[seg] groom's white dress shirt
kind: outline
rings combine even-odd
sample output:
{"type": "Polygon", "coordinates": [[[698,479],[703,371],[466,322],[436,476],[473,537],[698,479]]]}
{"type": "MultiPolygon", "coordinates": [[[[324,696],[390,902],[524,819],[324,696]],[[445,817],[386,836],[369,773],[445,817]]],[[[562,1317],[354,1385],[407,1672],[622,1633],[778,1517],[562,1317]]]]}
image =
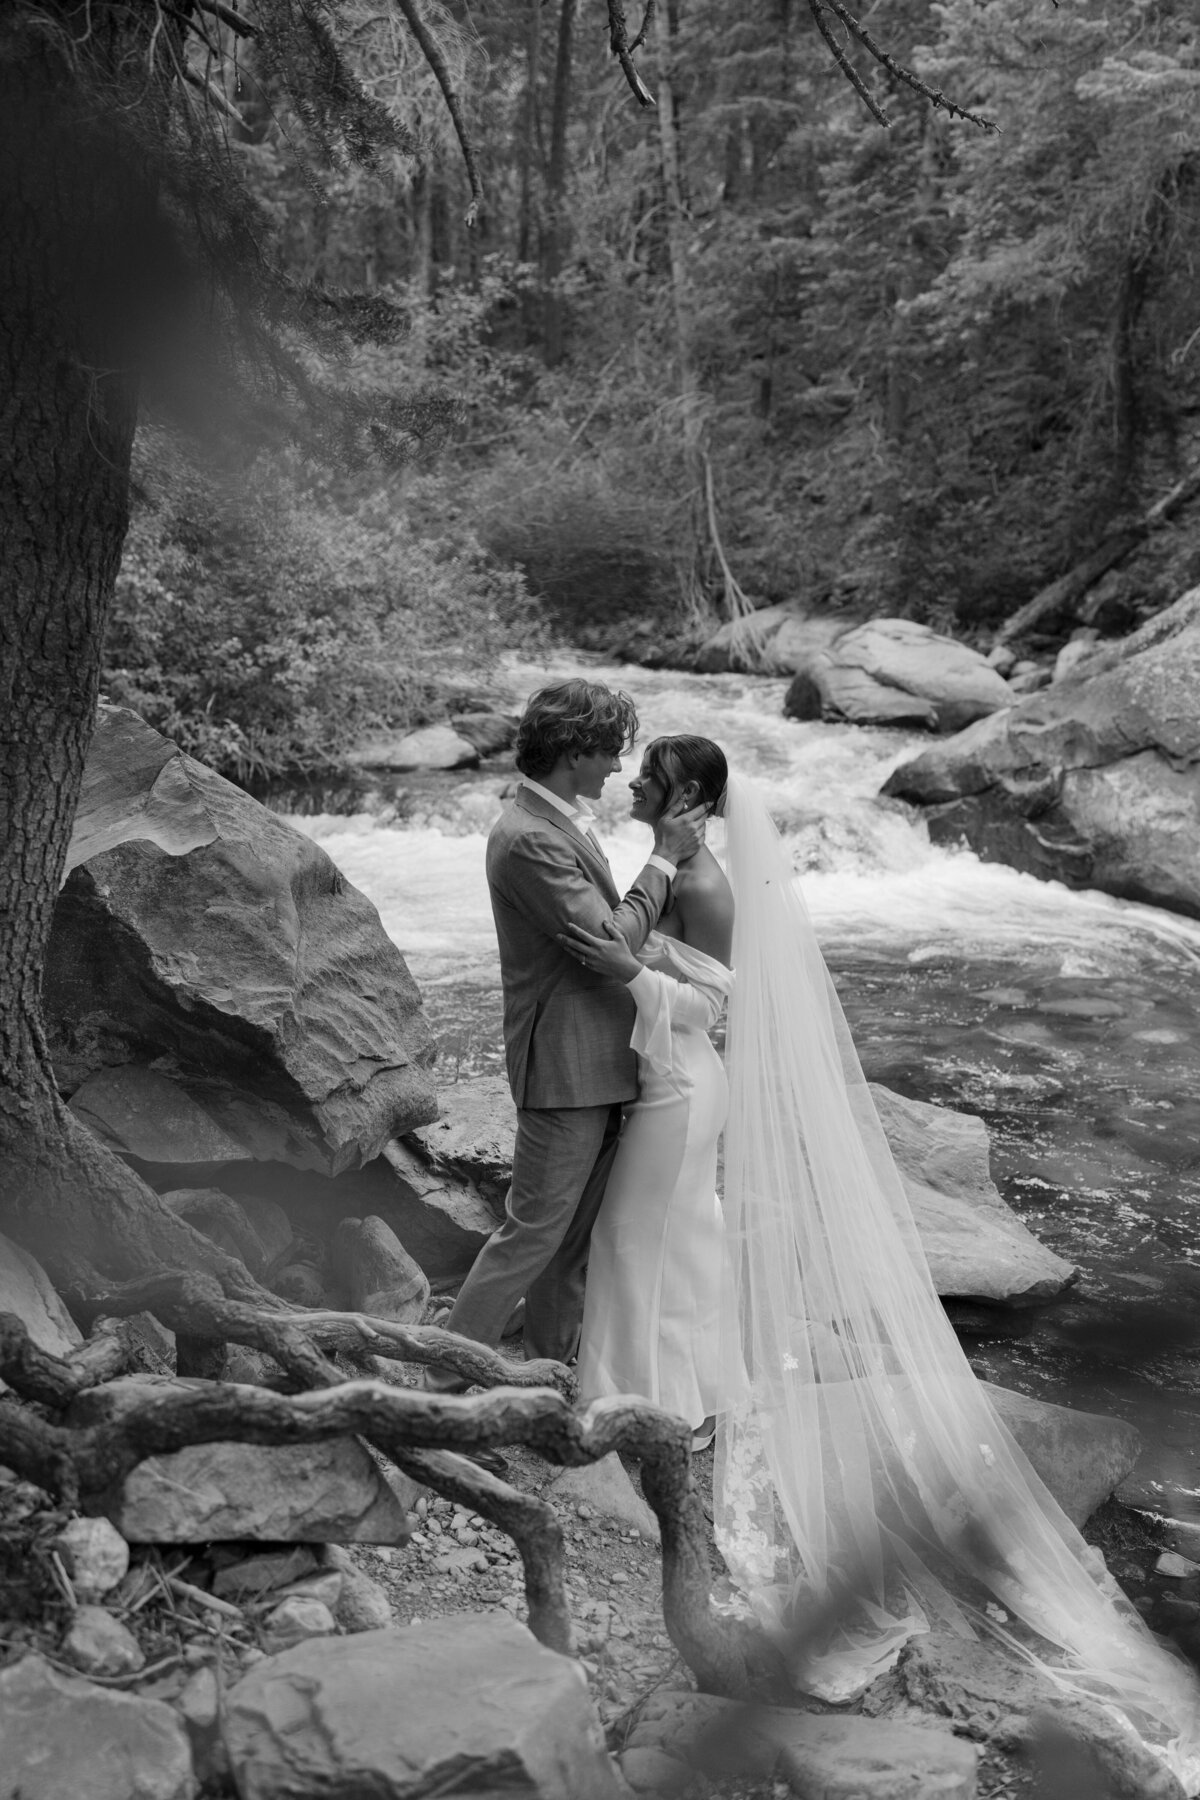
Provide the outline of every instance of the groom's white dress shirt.
{"type": "MultiPolygon", "coordinates": [[[[595,811],[585,800],[577,796],[574,806],[528,776],[522,776],[522,785],[531,790],[573,822],[582,833],[590,839],[600,854],[604,854],[594,830],[595,811]]],[[[648,864],[661,870],[670,880],[677,874],[677,865],[657,853],[652,853],[647,859],[648,864]]]]}

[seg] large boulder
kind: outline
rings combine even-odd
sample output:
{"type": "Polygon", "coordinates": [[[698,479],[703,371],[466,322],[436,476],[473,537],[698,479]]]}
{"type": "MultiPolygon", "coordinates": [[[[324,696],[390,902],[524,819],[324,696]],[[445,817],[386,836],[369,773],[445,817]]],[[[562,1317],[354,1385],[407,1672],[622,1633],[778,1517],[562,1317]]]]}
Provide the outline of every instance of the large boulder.
{"type": "Polygon", "coordinates": [[[956,732],[972,722],[1011,705],[1013,697],[1008,685],[981,655],[953,639],[942,637],[927,626],[903,619],[877,619],[843,633],[832,645],[807,658],[799,667],[785,700],[785,715],[801,719],[841,720],[856,724],[920,727],[939,732],[956,732]]]}
{"type": "Polygon", "coordinates": [[[59,898],[47,961],[44,1000],[57,1072],[68,1093],[101,1069],[166,1059],[202,1105],[233,1138],[245,1140],[237,1118],[268,1108],[276,1156],[333,1173],[368,1161],[393,1136],[436,1115],[436,1097],[429,1070],[435,1051],[415,984],[369,901],[348,883],[322,849],[230,783],[190,758],[127,710],[102,706],[89,758],[71,856],[78,861],[59,898]]]}
{"type": "Polygon", "coordinates": [[[161,1701],[106,1689],[81,1678],[60,1674],[40,1657],[30,1654],[0,1671],[0,1800],[169,1800],[193,1800],[196,1790],[188,1735],[171,1707],[161,1701]]]}
{"type": "MultiPolygon", "coordinates": [[[[1075,1278],[1075,1268],[1037,1241],[1005,1203],[989,1177],[987,1129],[978,1118],[903,1097],[872,1083],[871,1091],[903,1179],[938,1292],[947,1297],[980,1299],[1019,1306],[1057,1294],[1075,1278]]],[[[504,1077],[488,1076],[460,1082],[444,1090],[445,1117],[409,1135],[404,1144],[416,1147],[436,1175],[448,1183],[471,1181],[494,1205],[501,1208],[510,1177],[516,1111],[504,1077]]],[[[395,1227],[408,1248],[422,1260],[400,1224],[395,1227]]]]}
{"type": "Polygon", "coordinates": [[[1001,1419],[1055,1499],[1075,1525],[1080,1526],[1107,1500],[1136,1464],[1143,1440],[1131,1424],[1108,1415],[1086,1413],[1040,1400],[984,1382],[988,1396],[1001,1419]]]}
{"type": "Polygon", "coordinates": [[[346,754],[346,760],[351,766],[402,772],[423,769],[449,770],[478,764],[481,753],[473,738],[448,724],[432,724],[408,733],[372,739],[346,754]]]}
{"type": "Polygon", "coordinates": [[[754,611],[722,625],[695,653],[691,665],[700,672],[750,671],[770,675],[790,675],[846,630],[846,620],[827,616],[809,616],[795,606],[775,605],[754,611]]]}
{"type": "Polygon", "coordinates": [[[883,793],[921,805],[935,842],[966,842],[985,860],[1004,862],[1034,875],[1200,916],[1200,668],[1200,592],[1199,587],[1124,642],[1093,652],[1074,674],[900,766],[886,782],[883,793]]]}
{"type": "Polygon", "coordinates": [[[1077,1277],[1076,1268],[1041,1243],[1005,1204],[990,1176],[988,1132],[978,1117],[902,1096],[877,1084],[870,1084],[872,1095],[912,1207],[919,1234],[939,1295],[1016,1305],[1043,1300],[1060,1292],[1077,1277]]]}
{"type": "Polygon", "coordinates": [[[437,1793],[516,1794],[535,1800],[617,1800],[624,1790],[604,1750],[602,1734],[579,1665],[541,1646],[526,1628],[502,1614],[466,1615],[306,1644],[258,1663],[226,1696],[222,1733],[243,1800],[364,1800],[367,1795],[400,1800],[437,1793]]]}

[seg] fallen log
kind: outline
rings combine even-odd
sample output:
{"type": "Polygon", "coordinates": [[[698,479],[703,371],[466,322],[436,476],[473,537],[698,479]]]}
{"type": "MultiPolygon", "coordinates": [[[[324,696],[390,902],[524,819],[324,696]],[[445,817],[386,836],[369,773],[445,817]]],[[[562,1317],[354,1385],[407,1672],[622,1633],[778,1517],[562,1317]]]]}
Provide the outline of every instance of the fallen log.
{"type": "Polygon", "coordinates": [[[1097,581],[1163,524],[1170,521],[1200,490],[1200,465],[1182,479],[1139,519],[1106,537],[1099,546],[1067,572],[1044,587],[1002,624],[994,636],[994,646],[1007,645],[1036,629],[1053,629],[1070,620],[1079,601],[1097,581]]]}

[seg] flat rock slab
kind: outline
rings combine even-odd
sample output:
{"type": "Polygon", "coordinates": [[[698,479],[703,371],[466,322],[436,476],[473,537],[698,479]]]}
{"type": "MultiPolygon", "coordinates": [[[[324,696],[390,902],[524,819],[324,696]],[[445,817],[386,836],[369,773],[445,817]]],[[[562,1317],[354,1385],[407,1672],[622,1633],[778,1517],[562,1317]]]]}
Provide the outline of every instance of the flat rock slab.
{"type": "Polygon", "coordinates": [[[1006,1655],[997,1644],[962,1639],[945,1632],[913,1639],[902,1651],[897,1671],[907,1700],[947,1719],[956,1731],[1007,1749],[1027,1750],[1038,1743],[1047,1717],[1079,1747],[1073,1767],[1053,1793],[1078,1795],[1080,1800],[1106,1795],[1118,1800],[1184,1800],[1184,1790],[1177,1779],[1139,1738],[1099,1707],[1061,1691],[1035,1669],[1006,1655]]]}
{"type": "Polygon", "coordinates": [[[995,1304],[1021,1305],[1055,1296],[1076,1279],[1076,1267],[1044,1246],[1005,1203],[990,1176],[988,1132],[980,1118],[908,1098],[872,1082],[871,1093],[904,1184],[938,1293],[945,1297],[983,1299],[995,1304]]]}
{"type": "Polygon", "coordinates": [[[597,1516],[638,1531],[643,1538],[655,1543],[661,1541],[657,1516],[635,1487],[618,1454],[612,1452],[592,1464],[566,1470],[555,1479],[546,1490],[545,1497],[575,1509],[585,1505],[597,1516]]]}
{"type": "Polygon", "coordinates": [[[622,1767],[634,1786],[643,1772],[665,1778],[671,1764],[715,1778],[732,1777],[756,1782],[785,1781],[793,1792],[813,1800],[975,1800],[977,1759],[974,1748],[937,1725],[925,1727],[863,1717],[816,1714],[782,1707],[743,1707],[733,1702],[690,1694],[669,1694],[650,1700],[628,1740],[622,1767]]]}
{"type": "MultiPolygon", "coordinates": [[[[898,1095],[874,1083],[870,1088],[904,1183],[938,1292],[946,1297],[983,1299],[993,1304],[1021,1305],[1051,1297],[1075,1280],[1076,1268],[1040,1243],[1004,1202],[990,1177],[988,1131],[979,1118],[898,1095]]],[[[445,1182],[473,1182],[484,1196],[501,1208],[510,1177],[516,1110],[505,1078],[489,1076],[457,1083],[443,1091],[444,1118],[407,1136],[397,1148],[445,1182]]],[[[395,1229],[420,1261],[422,1257],[398,1223],[395,1229]]]]}
{"type": "Polygon", "coordinates": [[[623,1790],[603,1747],[602,1733],[578,1665],[542,1647],[524,1627],[501,1614],[466,1615],[300,1646],[256,1665],[227,1695],[222,1732],[242,1800],[410,1800],[436,1793],[482,1795],[521,1794],[532,1800],[620,1800],[623,1790]]]}
{"type": "MultiPolygon", "coordinates": [[[[357,1438],[346,1436],[303,1444],[271,1446],[225,1442],[192,1445],[171,1455],[149,1458],[134,1468],[104,1510],[128,1543],[193,1543],[226,1540],[402,1544],[412,1533],[406,1509],[357,1438]]],[[[85,1426],[107,1422],[180,1385],[166,1377],[124,1377],[77,1397],[67,1416],[68,1424],[85,1426]]],[[[200,1391],[218,1385],[196,1380],[186,1384],[200,1391]]],[[[220,1384],[226,1394],[237,1395],[237,1384],[220,1384]]]]}
{"type": "Polygon", "coordinates": [[[221,1540],[239,1540],[402,1544],[412,1534],[408,1516],[357,1439],[343,1438],[290,1447],[224,1443],[192,1446],[171,1456],[151,1458],[132,1471],[108,1515],[128,1541],[146,1543],[194,1543],[221,1540]]]}
{"type": "Polygon", "coordinates": [[[1073,1523],[1080,1527],[1126,1478],[1138,1460],[1143,1440],[1135,1427],[1122,1420],[1062,1407],[984,1382],[990,1401],[1044,1483],[1073,1523]]]}
{"type": "Polygon", "coordinates": [[[196,1790],[188,1734],[173,1710],[166,1704],[99,1687],[83,1679],[61,1675],[40,1657],[30,1655],[0,1671],[0,1800],[193,1800],[196,1790]]]}

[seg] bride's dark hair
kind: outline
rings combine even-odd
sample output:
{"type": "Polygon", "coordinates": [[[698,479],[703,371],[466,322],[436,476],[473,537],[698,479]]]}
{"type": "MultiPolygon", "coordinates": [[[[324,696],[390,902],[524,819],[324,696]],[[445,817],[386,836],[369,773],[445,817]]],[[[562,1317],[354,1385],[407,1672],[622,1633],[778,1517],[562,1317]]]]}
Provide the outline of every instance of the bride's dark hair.
{"type": "Polygon", "coordinates": [[[704,737],[685,734],[655,738],[647,746],[643,755],[649,773],[663,784],[668,799],[689,782],[695,782],[699,789],[700,801],[710,814],[717,807],[724,793],[728,778],[728,767],[725,755],[718,744],[704,737]]]}

